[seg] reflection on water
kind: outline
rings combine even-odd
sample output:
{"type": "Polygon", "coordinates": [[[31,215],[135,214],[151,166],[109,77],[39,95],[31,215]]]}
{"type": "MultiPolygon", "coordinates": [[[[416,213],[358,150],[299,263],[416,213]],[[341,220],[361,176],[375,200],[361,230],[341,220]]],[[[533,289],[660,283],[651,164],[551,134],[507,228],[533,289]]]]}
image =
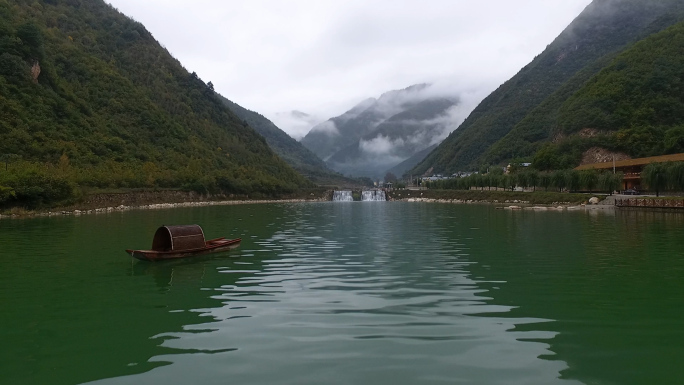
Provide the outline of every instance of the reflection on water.
{"type": "Polygon", "coordinates": [[[2,339],[21,347],[1,358],[16,365],[0,369],[0,383],[54,383],[55,372],[63,383],[129,384],[320,383],[466,383],[473,384],[642,383],[646,375],[667,384],[678,374],[666,364],[684,359],[681,317],[676,309],[681,308],[683,231],[682,215],[654,215],[631,212],[504,212],[485,206],[363,202],[344,204],[259,205],[129,213],[107,216],[0,223],[0,242],[11,239],[21,244],[0,254],[10,267],[0,274],[2,301],[14,310],[0,316],[17,332],[0,331],[2,339]],[[225,254],[163,263],[134,262],[122,252],[122,248],[144,246],[159,223],[202,223],[208,237],[226,235],[244,238],[241,248],[225,254]],[[51,233],[57,233],[49,254],[26,234],[51,233]]]}

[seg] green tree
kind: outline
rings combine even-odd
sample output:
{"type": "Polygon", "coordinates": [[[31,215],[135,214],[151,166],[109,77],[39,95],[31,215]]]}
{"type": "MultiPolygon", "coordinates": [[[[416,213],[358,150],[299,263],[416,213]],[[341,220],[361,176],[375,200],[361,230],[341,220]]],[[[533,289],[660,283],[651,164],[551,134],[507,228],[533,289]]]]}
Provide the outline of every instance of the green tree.
{"type": "Polygon", "coordinates": [[[538,171],[534,170],[530,170],[528,171],[527,172],[527,177],[529,185],[533,187],[533,191],[536,191],[536,188],[539,183],[540,179],[540,175],[538,171]]]}
{"type": "Polygon", "coordinates": [[[556,147],[551,144],[547,144],[534,154],[532,165],[535,169],[542,171],[546,171],[553,170],[558,168],[558,160],[560,157],[556,149],[556,147]]]}
{"type": "Polygon", "coordinates": [[[559,192],[563,190],[563,188],[565,188],[567,184],[567,173],[563,170],[558,170],[554,172],[553,173],[551,177],[553,187],[557,187],[559,192]]]}
{"type": "Polygon", "coordinates": [[[644,168],[641,174],[641,178],[652,191],[653,189],[656,193],[657,198],[661,191],[667,188],[668,184],[667,175],[667,170],[668,166],[664,163],[650,163],[644,168]]]}
{"type": "Polygon", "coordinates": [[[28,22],[18,27],[16,32],[17,36],[22,42],[22,47],[24,47],[24,58],[28,60],[42,60],[45,54],[43,47],[43,37],[41,32],[36,25],[31,22],[28,22]]]}
{"type": "Polygon", "coordinates": [[[505,190],[508,189],[513,190],[515,186],[515,177],[510,174],[504,174],[501,179],[501,187],[505,189],[505,190]]]}
{"type": "Polygon", "coordinates": [[[599,179],[599,174],[594,170],[588,170],[580,172],[580,179],[581,185],[585,187],[591,194],[596,187],[598,183],[599,179]]]}
{"type": "Polygon", "coordinates": [[[491,166],[490,169],[489,173],[493,175],[499,176],[504,174],[504,171],[502,167],[496,166],[491,166]]]}
{"type": "Polygon", "coordinates": [[[516,179],[517,185],[523,189],[528,187],[529,185],[528,176],[527,172],[523,171],[520,172],[516,174],[516,179]]]}
{"type": "Polygon", "coordinates": [[[624,175],[622,172],[614,173],[609,173],[611,172],[607,173],[611,176],[608,187],[611,195],[613,191],[615,191],[619,190],[622,185],[624,179],[624,175]]]}
{"type": "Polygon", "coordinates": [[[541,174],[540,172],[539,183],[540,187],[544,187],[545,191],[548,191],[548,188],[553,185],[553,181],[552,174],[548,172],[542,172],[541,174]]]}
{"type": "Polygon", "coordinates": [[[25,61],[20,57],[6,52],[0,53],[0,75],[12,83],[17,84],[21,84],[29,79],[29,68],[25,61]]]}
{"type": "Polygon", "coordinates": [[[614,174],[611,172],[601,172],[598,177],[597,185],[600,190],[605,191],[612,195],[612,192],[618,188],[619,188],[619,183],[617,187],[614,187],[612,183],[614,179],[613,176],[614,174]]]}
{"type": "Polygon", "coordinates": [[[482,190],[484,190],[484,188],[487,184],[487,179],[484,175],[478,174],[474,174],[473,177],[474,175],[476,186],[478,187],[482,190]]]}
{"type": "Polygon", "coordinates": [[[667,166],[667,180],[668,188],[674,191],[684,191],[684,162],[673,162],[667,166]]]}
{"type": "Polygon", "coordinates": [[[684,152],[684,125],[681,125],[670,129],[666,131],[664,140],[666,152],[671,153],[680,153],[684,152]]]}
{"type": "Polygon", "coordinates": [[[580,189],[581,185],[581,181],[579,172],[575,170],[569,170],[566,174],[566,184],[568,188],[571,192],[573,191],[577,191],[580,189]]]}
{"type": "Polygon", "coordinates": [[[490,178],[490,186],[495,188],[495,189],[501,185],[501,181],[503,177],[503,174],[501,173],[497,174],[491,173],[489,174],[490,178]]]}

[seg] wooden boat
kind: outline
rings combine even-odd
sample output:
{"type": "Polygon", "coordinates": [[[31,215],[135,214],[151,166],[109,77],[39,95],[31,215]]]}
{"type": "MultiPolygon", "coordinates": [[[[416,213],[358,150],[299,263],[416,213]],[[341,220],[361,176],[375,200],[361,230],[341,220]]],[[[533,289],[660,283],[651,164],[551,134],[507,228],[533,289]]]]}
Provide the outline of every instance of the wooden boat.
{"type": "Polygon", "coordinates": [[[135,250],[127,249],[126,252],[137,259],[144,260],[153,261],[174,259],[197,256],[212,253],[224,251],[236,248],[240,245],[241,239],[226,239],[223,237],[205,241],[203,230],[199,225],[184,225],[180,226],[160,226],[155,233],[151,250],[135,250]]]}

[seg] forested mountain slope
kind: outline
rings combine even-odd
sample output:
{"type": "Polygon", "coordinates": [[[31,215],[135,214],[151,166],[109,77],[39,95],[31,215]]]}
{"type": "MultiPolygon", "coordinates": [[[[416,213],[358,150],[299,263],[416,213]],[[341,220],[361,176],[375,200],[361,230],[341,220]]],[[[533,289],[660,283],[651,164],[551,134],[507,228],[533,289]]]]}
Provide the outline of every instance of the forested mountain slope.
{"type": "MultiPolygon", "coordinates": [[[[10,171],[0,174],[0,186],[14,188],[14,194],[4,194],[17,201],[28,199],[25,186],[43,180],[42,185],[49,186],[51,181],[69,190],[74,184],[101,187],[184,187],[205,191],[277,193],[310,184],[272,152],[263,138],[228,109],[214,91],[211,82],[206,83],[188,71],[161,46],[141,24],[123,15],[101,0],[42,1],[0,0],[0,154],[11,161],[10,171]]],[[[48,191],[40,200],[57,199],[48,191]]]]}
{"type": "Polygon", "coordinates": [[[370,98],[361,102],[348,111],[339,116],[331,118],[327,121],[314,126],[301,141],[303,145],[313,152],[319,157],[325,161],[336,152],[345,147],[358,141],[361,136],[367,133],[372,125],[383,119],[383,116],[374,107],[378,101],[374,98],[370,98]]]}
{"type": "Polygon", "coordinates": [[[467,169],[474,169],[485,163],[498,163],[517,157],[530,156],[540,148],[539,143],[550,138],[556,127],[561,105],[604,67],[610,64],[616,56],[636,42],[681,20],[683,4],[680,0],[645,1],[639,0],[595,0],[538,56],[513,77],[482,101],[461,126],[411,172],[418,174],[428,171],[441,172],[452,172],[467,169]]]}
{"type": "MultiPolygon", "coordinates": [[[[414,155],[393,167],[387,171],[398,177],[401,177],[418,164],[431,152],[439,145],[436,144],[429,147],[414,154],[414,155]]],[[[412,175],[405,175],[410,178],[412,175]]]]}
{"type": "Polygon", "coordinates": [[[552,133],[556,140],[543,146],[534,159],[540,169],[572,167],[578,165],[584,151],[598,147],[613,152],[624,153],[634,157],[644,157],[684,152],[684,21],[637,43],[615,58],[609,65],[583,85],[578,91],[564,101],[558,109],[555,128],[552,133]]]}
{"type": "Polygon", "coordinates": [[[308,178],[315,182],[319,182],[324,181],[328,182],[332,179],[340,179],[341,177],[328,168],[325,163],[312,152],[305,147],[279,128],[267,118],[256,112],[246,109],[239,105],[221,96],[224,103],[241,119],[265,138],[267,143],[271,149],[297,171],[308,178]]]}

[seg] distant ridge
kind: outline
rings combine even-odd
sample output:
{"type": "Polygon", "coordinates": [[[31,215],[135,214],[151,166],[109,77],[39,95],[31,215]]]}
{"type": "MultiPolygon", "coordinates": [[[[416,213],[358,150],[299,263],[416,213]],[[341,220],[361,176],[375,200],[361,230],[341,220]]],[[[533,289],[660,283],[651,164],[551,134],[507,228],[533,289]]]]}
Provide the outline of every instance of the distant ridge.
{"type": "Polygon", "coordinates": [[[404,89],[386,92],[377,99],[373,98],[366,99],[348,111],[316,126],[302,139],[302,143],[324,160],[329,167],[345,175],[364,176],[377,179],[383,177],[386,170],[402,162],[416,153],[439,142],[447,133],[448,117],[450,109],[459,105],[459,98],[433,95],[429,92],[429,84],[418,84],[404,89]]]}
{"type": "Polygon", "coordinates": [[[275,153],[301,174],[316,183],[328,184],[333,183],[346,184],[353,183],[328,168],[325,163],[312,152],[305,147],[279,128],[267,118],[256,112],[247,109],[231,101],[224,97],[221,97],[224,103],[241,119],[265,138],[268,145],[275,153]]]}
{"type": "Polygon", "coordinates": [[[387,171],[400,178],[406,174],[410,170],[418,164],[431,152],[436,148],[437,148],[438,144],[435,144],[431,146],[414,154],[414,155],[393,167],[387,171]]]}

